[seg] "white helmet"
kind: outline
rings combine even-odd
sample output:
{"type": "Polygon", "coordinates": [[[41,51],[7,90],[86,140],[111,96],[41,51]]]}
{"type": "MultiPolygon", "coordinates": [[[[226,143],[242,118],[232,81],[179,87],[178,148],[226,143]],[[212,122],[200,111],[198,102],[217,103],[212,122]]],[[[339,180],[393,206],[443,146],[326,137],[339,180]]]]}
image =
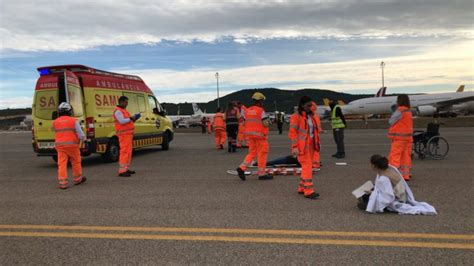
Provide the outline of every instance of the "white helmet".
{"type": "Polygon", "coordinates": [[[58,110],[61,111],[68,112],[72,110],[72,108],[70,104],[66,102],[63,102],[59,105],[58,110]]]}

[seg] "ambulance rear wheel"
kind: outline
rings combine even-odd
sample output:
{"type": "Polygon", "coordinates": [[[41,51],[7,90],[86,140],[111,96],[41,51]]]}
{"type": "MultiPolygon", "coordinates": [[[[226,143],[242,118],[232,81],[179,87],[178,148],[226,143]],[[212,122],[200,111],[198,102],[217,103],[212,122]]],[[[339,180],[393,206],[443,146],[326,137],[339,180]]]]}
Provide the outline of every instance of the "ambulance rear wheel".
{"type": "Polygon", "coordinates": [[[119,158],[120,150],[119,143],[117,139],[114,138],[110,140],[107,146],[106,152],[102,155],[103,160],[106,162],[112,163],[113,162],[117,162],[119,158]]]}

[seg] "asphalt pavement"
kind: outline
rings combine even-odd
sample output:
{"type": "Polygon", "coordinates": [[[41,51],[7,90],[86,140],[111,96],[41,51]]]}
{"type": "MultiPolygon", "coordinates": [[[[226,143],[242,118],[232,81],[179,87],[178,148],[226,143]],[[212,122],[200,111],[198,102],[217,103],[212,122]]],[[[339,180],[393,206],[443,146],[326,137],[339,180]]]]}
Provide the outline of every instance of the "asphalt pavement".
{"type": "MultiPolygon", "coordinates": [[[[321,194],[320,200],[309,200],[296,193],[298,176],[276,176],[274,180],[260,181],[251,176],[243,183],[238,177],[226,174],[226,170],[236,169],[247,152],[244,148],[233,154],[215,150],[212,136],[195,133],[177,133],[169,151],[162,151],[158,146],[135,151],[131,168],[138,173],[130,178],[117,177],[118,163],[108,164],[102,162],[100,156],[91,156],[83,159],[84,174],[88,177],[87,183],[61,191],[56,186],[56,166],[51,158],[37,157],[32,150],[30,133],[0,132],[0,265],[25,264],[87,265],[126,264],[258,264],[266,265],[319,264],[471,264],[473,260],[474,239],[473,198],[474,128],[442,128],[441,133],[450,143],[449,155],[443,160],[414,159],[413,177],[409,184],[417,200],[428,202],[438,210],[438,216],[406,216],[389,213],[373,215],[359,210],[351,191],[376,176],[370,169],[369,158],[373,153],[388,154],[390,147],[385,130],[346,130],[346,158],[338,160],[330,156],[336,151],[331,132],[322,135],[322,170],[314,175],[315,190],[321,194]],[[335,165],[344,161],[348,165],[335,165]]],[[[270,133],[270,158],[288,155],[289,141],[285,134],[270,133]]]]}

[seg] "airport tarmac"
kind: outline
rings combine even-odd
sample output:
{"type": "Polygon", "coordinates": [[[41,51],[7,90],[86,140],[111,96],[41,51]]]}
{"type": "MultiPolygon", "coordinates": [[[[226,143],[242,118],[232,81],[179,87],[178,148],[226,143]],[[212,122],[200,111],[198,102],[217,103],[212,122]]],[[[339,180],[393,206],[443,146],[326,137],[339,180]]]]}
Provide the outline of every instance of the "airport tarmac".
{"type": "MultiPolygon", "coordinates": [[[[322,196],[317,200],[309,200],[296,193],[298,176],[276,176],[274,180],[260,181],[254,176],[243,182],[237,177],[225,174],[227,169],[236,169],[246,153],[244,149],[232,154],[214,149],[213,136],[196,133],[177,133],[169,151],[161,151],[159,147],[135,151],[132,165],[137,174],[130,178],[117,177],[118,164],[104,164],[97,155],[83,160],[84,174],[89,178],[86,184],[63,191],[56,188],[56,166],[50,158],[36,157],[31,146],[31,134],[27,132],[0,132],[0,264],[66,264],[70,265],[139,264],[255,264],[271,265],[308,264],[349,264],[353,265],[374,264],[471,264],[473,260],[474,238],[473,194],[474,128],[442,128],[441,133],[450,143],[449,155],[443,160],[414,160],[413,177],[409,184],[417,200],[429,202],[438,210],[438,216],[405,216],[394,214],[368,214],[356,208],[356,200],[350,192],[367,180],[376,178],[368,162],[370,155],[376,153],[387,154],[391,146],[384,130],[347,130],[345,138],[347,157],[341,161],[330,157],[336,151],[331,132],[322,135],[322,169],[314,178],[316,189],[322,196]],[[348,165],[335,165],[344,161],[348,165]]],[[[270,158],[287,155],[289,151],[289,141],[285,133],[281,135],[270,132],[270,158]]]]}

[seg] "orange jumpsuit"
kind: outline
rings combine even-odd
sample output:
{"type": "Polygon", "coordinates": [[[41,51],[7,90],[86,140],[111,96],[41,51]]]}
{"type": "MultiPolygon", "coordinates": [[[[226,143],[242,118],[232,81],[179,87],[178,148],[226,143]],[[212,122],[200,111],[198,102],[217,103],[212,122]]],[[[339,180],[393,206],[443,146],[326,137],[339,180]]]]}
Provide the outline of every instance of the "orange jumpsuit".
{"type": "Polygon", "coordinates": [[[245,171],[252,164],[253,160],[257,157],[258,171],[258,175],[261,176],[265,175],[266,164],[269,151],[268,138],[268,127],[263,126],[263,121],[265,118],[265,113],[263,108],[258,106],[251,106],[245,110],[243,114],[245,121],[245,131],[244,131],[249,149],[248,153],[240,166],[241,169],[245,171]]]}
{"type": "MultiPolygon", "coordinates": [[[[317,136],[318,138],[317,145],[320,145],[320,141],[319,134],[322,130],[320,118],[318,114],[317,113],[317,106],[315,102],[311,102],[313,103],[312,107],[312,111],[314,116],[314,120],[316,121],[317,127],[317,136]]],[[[313,168],[319,168],[321,167],[320,160],[320,146],[316,149],[314,153],[313,164],[313,168]]]]}
{"type": "Polygon", "coordinates": [[[213,126],[215,134],[215,144],[217,149],[222,149],[224,144],[226,140],[226,130],[224,118],[224,114],[219,112],[214,115],[213,122],[213,126]]]}
{"type": "Polygon", "coordinates": [[[76,122],[76,119],[69,116],[61,116],[53,121],[53,128],[55,132],[55,148],[58,155],[58,180],[60,188],[67,188],[68,184],[68,178],[67,167],[68,161],[71,161],[73,178],[74,183],[79,183],[82,178],[82,173],[80,149],[80,141],[77,135],[75,126],[76,122]]]}
{"type": "Polygon", "coordinates": [[[117,110],[122,113],[123,118],[130,119],[131,116],[127,110],[117,106],[114,111],[113,115],[115,122],[116,135],[118,136],[119,140],[120,149],[119,162],[119,174],[126,172],[129,168],[131,163],[133,146],[133,139],[135,126],[132,120],[124,124],[120,124],[115,114],[117,110]]]}
{"type": "Polygon", "coordinates": [[[207,122],[206,124],[207,126],[207,133],[210,134],[211,134],[212,130],[212,124],[209,118],[206,118],[207,122]]]}
{"type": "MultiPolygon", "coordinates": [[[[245,130],[245,125],[243,117],[240,117],[239,122],[239,126],[237,140],[237,147],[247,146],[246,145],[246,140],[244,132],[245,130]]],[[[246,107],[242,105],[240,111],[241,114],[243,110],[244,114],[245,113],[246,107]]]]}
{"type": "Polygon", "coordinates": [[[289,137],[291,141],[291,145],[292,149],[298,149],[298,160],[301,165],[301,179],[297,191],[304,194],[306,197],[314,193],[314,187],[312,178],[313,172],[313,164],[314,154],[319,148],[319,140],[317,134],[317,124],[313,116],[308,117],[304,111],[302,114],[293,114],[290,119],[289,137]],[[309,119],[311,119],[312,125],[312,129],[310,128],[309,119]],[[311,132],[313,133],[313,137],[311,137],[311,132]]]}
{"type": "Polygon", "coordinates": [[[388,136],[392,141],[390,153],[389,158],[389,163],[394,166],[398,168],[404,179],[408,181],[410,179],[412,163],[411,159],[411,155],[413,138],[413,123],[412,114],[409,108],[400,105],[390,120],[392,123],[389,129],[388,136]],[[391,120],[395,116],[400,117],[394,121],[391,120]]]}

